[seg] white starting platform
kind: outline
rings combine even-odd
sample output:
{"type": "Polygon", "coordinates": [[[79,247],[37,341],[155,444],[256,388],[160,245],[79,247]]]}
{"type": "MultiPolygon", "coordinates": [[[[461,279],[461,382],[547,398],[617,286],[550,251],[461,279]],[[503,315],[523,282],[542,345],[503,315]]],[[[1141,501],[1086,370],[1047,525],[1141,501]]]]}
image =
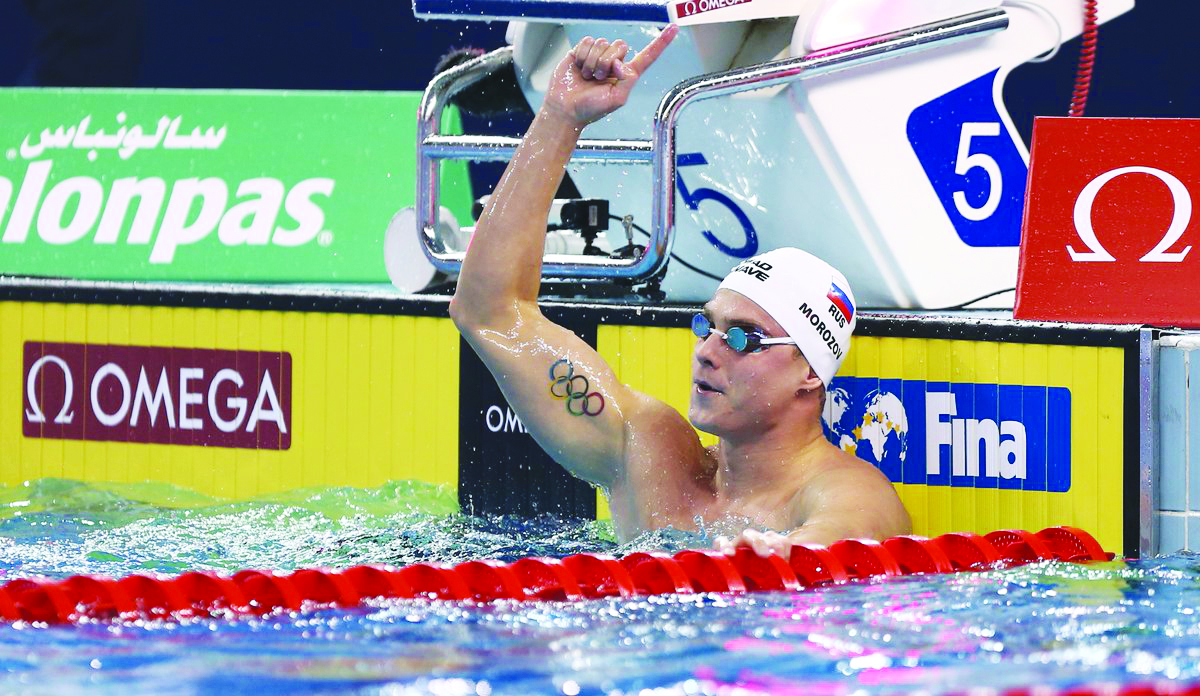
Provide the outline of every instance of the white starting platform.
{"type": "MultiPolygon", "coordinates": [[[[603,36],[641,47],[668,21],[682,25],[681,34],[639,85],[624,108],[589,127],[569,173],[584,198],[608,200],[610,214],[631,224],[611,224],[599,246],[608,252],[634,243],[648,247],[643,257],[623,265],[596,258],[547,257],[547,277],[661,277],[660,289],[668,301],[705,302],[723,276],[741,259],[780,246],[799,246],[831,262],[848,277],[862,307],[953,308],[987,296],[982,306],[1012,307],[1029,154],[1002,101],[1004,79],[1015,67],[1050,53],[1083,30],[1084,14],[1077,0],[712,0],[595,2],[580,0],[414,0],[418,17],[509,22],[509,46],[433,80],[427,93],[416,210],[434,266],[453,274],[470,227],[453,236],[438,234],[436,163],[448,158],[503,159],[515,144],[504,139],[446,137],[437,131],[436,116],[451,94],[511,62],[528,105],[537,110],[554,65],[583,36],[603,36]]],[[[1133,0],[1100,2],[1100,23],[1133,9],[1133,0]]]]}

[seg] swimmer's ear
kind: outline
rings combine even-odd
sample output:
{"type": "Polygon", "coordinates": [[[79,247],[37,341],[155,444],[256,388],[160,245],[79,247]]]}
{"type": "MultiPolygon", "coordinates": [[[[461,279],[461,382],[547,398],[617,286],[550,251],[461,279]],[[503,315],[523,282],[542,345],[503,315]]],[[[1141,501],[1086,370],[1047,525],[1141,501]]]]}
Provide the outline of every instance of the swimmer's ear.
{"type": "Polygon", "coordinates": [[[822,382],[810,365],[807,376],[800,384],[797,391],[797,396],[801,396],[807,392],[814,392],[822,386],[822,382]]]}

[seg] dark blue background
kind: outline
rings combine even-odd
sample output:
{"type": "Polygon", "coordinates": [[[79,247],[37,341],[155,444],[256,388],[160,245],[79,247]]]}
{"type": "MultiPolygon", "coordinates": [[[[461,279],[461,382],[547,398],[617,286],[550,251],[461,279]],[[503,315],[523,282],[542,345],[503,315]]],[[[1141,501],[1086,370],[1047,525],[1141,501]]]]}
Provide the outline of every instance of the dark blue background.
{"type": "Polygon", "coordinates": [[[353,0],[343,3],[308,0],[138,0],[0,0],[0,85],[27,84],[38,28],[30,16],[30,6],[37,5],[47,15],[82,34],[90,26],[105,25],[114,33],[141,20],[141,62],[136,77],[119,86],[210,88],[423,89],[437,60],[449,47],[468,45],[495,47],[503,44],[505,23],[417,21],[408,2],[381,2],[377,0],[353,0]]]}
{"type": "MultiPolygon", "coordinates": [[[[25,3],[38,4],[54,17],[80,17],[81,30],[111,22],[113,27],[136,26],[139,15],[145,29],[130,44],[141,52],[136,71],[120,86],[208,88],[423,89],[438,59],[450,48],[470,45],[489,49],[502,45],[505,23],[422,21],[413,18],[410,2],[284,0],[143,0],[140,11],[118,10],[116,17],[88,18],[82,7],[119,7],[124,0],[0,0],[0,85],[29,84],[36,29],[25,3]]],[[[1101,28],[1098,65],[1088,115],[1109,116],[1193,117],[1200,114],[1200,97],[1191,46],[1200,18],[1200,3],[1166,0],[1139,0],[1137,9],[1101,28]]],[[[1033,116],[1065,114],[1069,102],[1079,41],[1073,41],[1051,63],[1023,66],[1009,79],[1005,97],[1017,125],[1028,142],[1033,116]]],[[[105,60],[92,60],[80,67],[85,76],[104,72],[105,60]]]]}
{"type": "MultiPolygon", "coordinates": [[[[338,4],[324,0],[167,0],[142,2],[144,27],[136,76],[120,86],[178,86],[182,88],[423,89],[438,59],[451,47],[473,46],[492,49],[504,43],[504,23],[432,22],[414,19],[409,1],[352,0],[338,4]]],[[[1165,0],[1140,0],[1135,10],[1100,29],[1099,60],[1088,115],[1197,116],[1200,110],[1192,51],[1200,3],[1165,0]]],[[[1027,141],[1034,115],[1066,113],[1079,42],[1069,42],[1050,64],[1023,66],[1009,80],[1005,99],[1027,141]]],[[[57,17],[84,16],[73,8],[113,4],[113,0],[0,0],[0,85],[28,84],[36,30],[24,2],[39,2],[57,17]]],[[[84,72],[103,73],[103,59],[85,67],[84,72]]]]}

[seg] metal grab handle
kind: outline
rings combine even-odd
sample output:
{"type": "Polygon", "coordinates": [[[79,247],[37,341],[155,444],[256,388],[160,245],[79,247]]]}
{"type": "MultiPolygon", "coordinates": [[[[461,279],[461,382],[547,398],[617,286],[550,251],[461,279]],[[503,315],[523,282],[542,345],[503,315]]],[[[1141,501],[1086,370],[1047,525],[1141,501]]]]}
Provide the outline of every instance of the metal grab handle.
{"type": "MultiPolygon", "coordinates": [[[[452,96],[512,62],[512,47],[506,46],[455,67],[436,76],[425,91],[418,116],[417,141],[416,214],[420,239],[426,255],[435,268],[446,273],[458,273],[465,253],[449,251],[437,234],[439,166],[442,159],[468,159],[478,161],[508,161],[522,141],[518,138],[493,136],[440,136],[440,127],[444,108],[452,96]]],[[[619,277],[636,277],[630,270],[635,262],[592,256],[548,255],[543,264],[544,274],[550,276],[590,278],[619,277]]],[[[573,161],[652,164],[651,140],[580,140],[573,156],[573,161]]],[[[469,236],[474,228],[463,228],[469,236]]]]}
{"type": "MultiPolygon", "coordinates": [[[[1005,9],[992,9],[896,32],[792,58],[694,77],[675,85],[661,100],[655,115],[652,140],[580,140],[572,161],[652,164],[652,231],[644,253],[638,259],[610,259],[602,256],[546,255],[542,266],[543,277],[645,281],[663,271],[671,255],[675,224],[676,126],[683,109],[692,103],[744,91],[767,88],[801,79],[891,59],[1004,30],[1010,25],[1005,9]]],[[[442,113],[451,96],[512,62],[512,47],[504,47],[437,75],[426,90],[420,108],[417,137],[416,211],[422,245],[431,263],[441,272],[458,273],[465,253],[448,251],[437,236],[438,194],[438,168],[441,159],[469,159],[479,161],[504,161],[512,158],[520,138],[485,136],[443,136],[439,133],[442,113]]]]}

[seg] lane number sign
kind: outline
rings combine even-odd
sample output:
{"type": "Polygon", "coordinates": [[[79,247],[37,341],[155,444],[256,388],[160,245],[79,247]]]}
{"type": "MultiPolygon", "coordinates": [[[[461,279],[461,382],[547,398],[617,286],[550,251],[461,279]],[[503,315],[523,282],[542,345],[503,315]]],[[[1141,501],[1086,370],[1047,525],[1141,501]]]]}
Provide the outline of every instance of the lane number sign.
{"type": "Polygon", "coordinates": [[[954,229],[964,244],[974,247],[1018,246],[1020,239],[1020,227],[1028,168],[1021,151],[1004,125],[996,101],[996,70],[938,97],[914,110],[907,123],[907,134],[911,145],[954,229]]]}

